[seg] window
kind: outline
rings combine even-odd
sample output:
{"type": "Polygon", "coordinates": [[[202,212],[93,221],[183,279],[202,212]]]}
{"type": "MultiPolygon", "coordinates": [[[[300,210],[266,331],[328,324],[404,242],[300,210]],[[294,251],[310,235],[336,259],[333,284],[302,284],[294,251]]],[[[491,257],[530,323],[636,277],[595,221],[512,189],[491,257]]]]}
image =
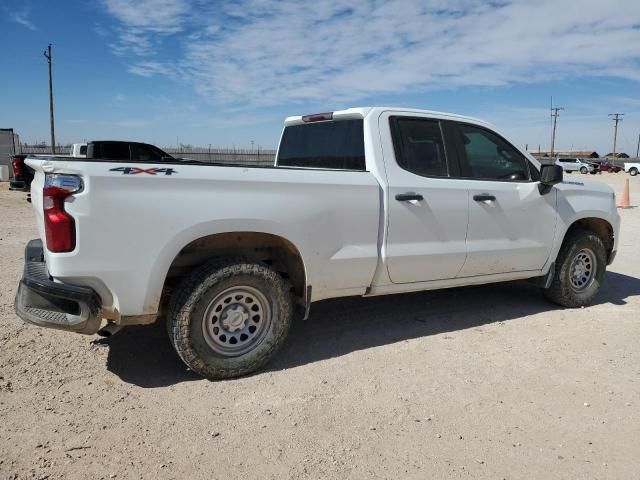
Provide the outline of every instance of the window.
{"type": "Polygon", "coordinates": [[[531,180],[535,182],[539,181],[540,179],[540,172],[536,166],[533,163],[529,162],[529,171],[531,176],[531,180]]]}
{"type": "Polygon", "coordinates": [[[443,140],[439,122],[435,120],[403,117],[391,117],[394,148],[397,162],[400,167],[415,174],[423,176],[447,176],[447,167],[443,140]]]}
{"type": "Polygon", "coordinates": [[[148,145],[133,143],[135,144],[131,144],[132,161],[148,162],[158,162],[162,161],[163,154],[159,150],[157,151],[148,145]]]}
{"type": "Polygon", "coordinates": [[[463,144],[462,175],[468,178],[489,179],[519,181],[529,180],[529,175],[526,160],[515,148],[497,135],[487,130],[472,125],[459,124],[458,126],[463,144]]]}
{"type": "Polygon", "coordinates": [[[87,145],[81,145],[80,148],[79,154],[82,155],[86,155],[87,151],[87,145]]]}
{"type": "Polygon", "coordinates": [[[277,165],[282,166],[330,169],[365,170],[363,120],[359,119],[311,123],[298,125],[287,126],[284,131],[278,153],[277,165]]]}
{"type": "Polygon", "coordinates": [[[108,160],[130,160],[129,144],[125,142],[94,142],[89,145],[87,157],[90,158],[108,160]]]}

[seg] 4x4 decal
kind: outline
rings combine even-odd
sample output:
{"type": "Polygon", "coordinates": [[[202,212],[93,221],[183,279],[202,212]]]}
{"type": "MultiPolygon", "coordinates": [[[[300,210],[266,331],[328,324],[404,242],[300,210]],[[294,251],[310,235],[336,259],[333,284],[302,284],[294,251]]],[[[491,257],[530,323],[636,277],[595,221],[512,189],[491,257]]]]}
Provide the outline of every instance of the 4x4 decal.
{"type": "Polygon", "coordinates": [[[137,167],[119,167],[117,168],[110,169],[110,171],[121,172],[125,175],[134,175],[143,173],[153,175],[161,174],[164,173],[164,175],[170,175],[174,174],[178,172],[172,168],[156,168],[156,167],[145,169],[137,167]]]}

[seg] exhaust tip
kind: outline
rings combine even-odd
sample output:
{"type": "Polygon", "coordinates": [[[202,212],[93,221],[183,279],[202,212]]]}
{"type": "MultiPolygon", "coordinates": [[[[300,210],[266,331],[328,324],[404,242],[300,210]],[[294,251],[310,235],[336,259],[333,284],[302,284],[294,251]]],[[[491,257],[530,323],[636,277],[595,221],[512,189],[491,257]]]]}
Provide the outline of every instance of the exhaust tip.
{"type": "Polygon", "coordinates": [[[106,325],[97,331],[97,334],[105,338],[108,338],[116,334],[122,327],[112,322],[108,322],[106,325]]]}

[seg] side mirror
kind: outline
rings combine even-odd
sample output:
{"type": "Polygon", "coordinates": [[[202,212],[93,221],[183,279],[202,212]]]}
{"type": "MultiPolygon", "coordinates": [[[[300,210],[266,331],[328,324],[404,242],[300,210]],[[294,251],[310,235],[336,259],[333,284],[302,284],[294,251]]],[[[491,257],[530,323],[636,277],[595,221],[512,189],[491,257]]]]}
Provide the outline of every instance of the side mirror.
{"type": "Polygon", "coordinates": [[[542,195],[548,193],[553,185],[563,182],[563,168],[559,165],[552,164],[554,165],[541,165],[540,179],[539,190],[542,195]]]}

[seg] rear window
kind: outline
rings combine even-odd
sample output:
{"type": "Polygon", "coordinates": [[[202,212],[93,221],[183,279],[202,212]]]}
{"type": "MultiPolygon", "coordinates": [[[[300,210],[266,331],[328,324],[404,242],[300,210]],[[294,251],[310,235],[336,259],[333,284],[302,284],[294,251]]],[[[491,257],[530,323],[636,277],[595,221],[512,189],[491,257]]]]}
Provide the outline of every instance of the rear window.
{"type": "Polygon", "coordinates": [[[366,170],[365,161],[363,123],[362,119],[312,123],[289,126],[285,128],[279,149],[277,162],[277,166],[354,170],[362,171],[366,170]]]}

